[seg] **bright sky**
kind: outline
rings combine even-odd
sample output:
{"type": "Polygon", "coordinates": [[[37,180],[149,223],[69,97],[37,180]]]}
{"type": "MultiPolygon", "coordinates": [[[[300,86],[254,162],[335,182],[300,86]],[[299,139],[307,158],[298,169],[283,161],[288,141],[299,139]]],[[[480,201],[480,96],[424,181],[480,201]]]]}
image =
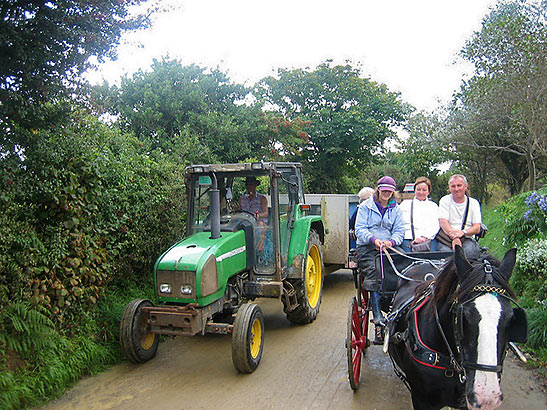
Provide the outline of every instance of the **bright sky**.
{"type": "Polygon", "coordinates": [[[233,81],[249,85],[266,76],[274,74],[277,68],[296,68],[313,67],[329,58],[340,64],[350,59],[354,66],[361,65],[364,76],[387,85],[391,91],[401,92],[403,100],[422,110],[433,110],[439,102],[446,103],[458,88],[465,72],[470,73],[470,68],[460,64],[455,65],[457,54],[474,31],[480,31],[482,19],[498,1],[492,0],[335,0],[177,0],[170,0],[178,5],[178,9],[158,18],[150,30],[127,35],[119,49],[119,61],[105,63],[98,72],[88,76],[93,83],[105,80],[111,83],[118,82],[122,75],[130,75],[139,69],[148,70],[153,58],[160,59],[164,56],[179,59],[183,65],[195,63],[207,67],[217,67],[226,72],[233,81]]]}

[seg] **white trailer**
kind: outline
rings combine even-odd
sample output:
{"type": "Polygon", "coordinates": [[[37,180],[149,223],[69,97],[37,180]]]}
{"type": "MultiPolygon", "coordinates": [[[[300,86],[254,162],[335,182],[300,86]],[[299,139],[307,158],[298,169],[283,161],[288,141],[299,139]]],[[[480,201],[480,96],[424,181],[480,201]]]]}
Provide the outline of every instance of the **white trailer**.
{"type": "Polygon", "coordinates": [[[349,194],[305,194],[305,202],[311,206],[310,214],[321,215],[324,223],[325,231],[325,242],[323,248],[323,256],[326,274],[330,273],[343,267],[348,268],[348,256],[350,248],[349,229],[349,220],[352,214],[359,202],[357,195],[349,194]]]}

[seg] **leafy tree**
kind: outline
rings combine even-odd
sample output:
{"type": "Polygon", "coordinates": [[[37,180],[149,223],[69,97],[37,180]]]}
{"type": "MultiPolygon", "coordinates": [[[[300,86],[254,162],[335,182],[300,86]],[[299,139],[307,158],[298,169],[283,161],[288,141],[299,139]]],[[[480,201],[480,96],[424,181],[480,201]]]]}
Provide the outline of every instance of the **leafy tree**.
{"type": "Polygon", "coordinates": [[[208,162],[239,162],[251,157],[261,159],[278,159],[282,156],[295,156],[307,137],[304,129],[307,124],[300,120],[288,121],[279,114],[265,113],[258,106],[244,103],[249,91],[244,86],[232,83],[224,72],[199,67],[195,65],[183,66],[176,60],[154,61],[150,72],[139,71],[130,78],[124,78],[120,87],[109,87],[104,85],[95,89],[96,101],[103,101],[105,106],[95,105],[99,112],[105,111],[119,116],[118,123],[123,130],[133,132],[137,137],[150,142],[153,148],[159,148],[164,152],[174,152],[175,147],[188,141],[196,148],[193,152],[208,153],[199,157],[208,162]]]}
{"type": "Polygon", "coordinates": [[[485,155],[495,156],[511,167],[506,169],[506,174],[512,175],[513,189],[520,188],[523,173],[517,172],[522,162],[514,158],[506,162],[507,156],[520,157],[525,161],[529,188],[533,191],[537,179],[546,170],[541,168],[547,153],[547,140],[545,136],[547,88],[547,50],[546,9],[544,2],[533,2],[516,1],[508,3],[501,3],[484,19],[482,30],[474,35],[462,51],[462,56],[476,66],[474,76],[464,85],[453,106],[452,117],[458,125],[454,133],[455,142],[471,150],[485,150],[485,155]]]}
{"type": "Polygon", "coordinates": [[[20,133],[18,129],[39,128],[41,124],[50,124],[66,112],[61,105],[43,105],[44,103],[58,101],[64,95],[73,91],[80,81],[80,74],[91,66],[90,57],[95,56],[98,61],[115,57],[115,47],[124,31],[145,27],[149,17],[146,10],[139,14],[129,15],[128,7],[140,4],[144,0],[99,0],[91,2],[76,0],[52,0],[48,1],[1,1],[0,6],[0,130],[0,148],[1,152],[16,151],[32,142],[32,134],[20,133]]]}
{"type": "Polygon", "coordinates": [[[407,182],[413,182],[418,176],[426,176],[432,181],[432,194],[436,199],[439,194],[444,194],[446,190],[445,181],[439,178],[440,166],[457,159],[453,150],[447,150],[447,139],[445,121],[441,114],[419,112],[410,117],[405,127],[409,138],[399,139],[396,151],[390,154],[391,160],[402,172],[400,188],[407,182]]]}
{"type": "Polygon", "coordinates": [[[397,93],[390,92],[386,86],[360,77],[360,71],[350,65],[332,66],[328,61],[311,70],[296,69],[292,70],[280,69],[276,78],[268,77],[260,81],[255,88],[256,96],[266,109],[280,113],[289,119],[300,119],[309,122],[308,132],[309,141],[301,152],[301,159],[307,167],[308,183],[311,192],[342,192],[348,189],[344,184],[345,176],[358,174],[374,157],[385,141],[395,135],[393,127],[403,124],[411,108],[401,102],[397,93]]]}

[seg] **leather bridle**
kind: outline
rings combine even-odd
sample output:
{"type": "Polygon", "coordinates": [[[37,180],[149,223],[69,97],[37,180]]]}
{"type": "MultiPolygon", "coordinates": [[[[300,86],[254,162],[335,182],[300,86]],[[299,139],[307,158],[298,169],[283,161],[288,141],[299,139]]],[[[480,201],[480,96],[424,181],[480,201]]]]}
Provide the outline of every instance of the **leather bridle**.
{"type": "MultiPolygon", "coordinates": [[[[459,376],[460,382],[464,383],[467,378],[466,370],[474,370],[488,372],[496,372],[499,378],[502,371],[503,361],[506,354],[501,354],[501,361],[496,365],[490,365],[469,361],[464,355],[462,346],[463,334],[463,310],[465,305],[486,294],[491,294],[503,297],[518,307],[513,310],[519,309],[523,312],[518,314],[520,320],[526,321],[525,315],[523,310],[514,299],[507,295],[507,290],[495,284],[494,277],[492,273],[492,267],[489,261],[485,259],[483,261],[486,277],[484,283],[475,286],[472,291],[472,297],[460,303],[456,298],[451,304],[449,311],[452,315],[454,337],[458,359],[451,348],[441,324],[436,305],[434,311],[436,324],[449,353],[450,358],[450,362],[459,376]]],[[[527,333],[527,324],[523,323],[525,327],[527,333]]]]}

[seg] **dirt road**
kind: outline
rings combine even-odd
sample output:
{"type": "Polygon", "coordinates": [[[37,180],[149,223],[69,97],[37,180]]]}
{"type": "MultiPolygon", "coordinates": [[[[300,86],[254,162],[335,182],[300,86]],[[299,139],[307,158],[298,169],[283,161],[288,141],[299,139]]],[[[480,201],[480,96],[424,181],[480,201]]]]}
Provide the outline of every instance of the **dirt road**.
{"type": "MultiPolygon", "coordinates": [[[[100,375],[84,379],[57,401],[51,403],[43,410],[78,409],[167,409],[371,409],[401,410],[411,409],[409,393],[393,372],[389,358],[383,354],[380,346],[371,346],[364,361],[364,379],[358,392],[353,393],[347,380],[346,350],[344,344],[348,304],[354,292],[351,271],[342,270],[328,276],[325,280],[323,300],[318,318],[314,323],[304,326],[291,325],[285,318],[280,300],[259,300],[265,315],[265,341],[263,358],[257,370],[249,375],[238,374],[231,362],[231,340],[230,336],[210,335],[199,337],[170,339],[160,345],[156,358],[143,365],[135,365],[125,362],[100,375]]],[[[500,409],[547,409],[546,398],[528,372],[517,366],[510,354],[506,361],[502,386],[505,399],[500,409]]]]}

